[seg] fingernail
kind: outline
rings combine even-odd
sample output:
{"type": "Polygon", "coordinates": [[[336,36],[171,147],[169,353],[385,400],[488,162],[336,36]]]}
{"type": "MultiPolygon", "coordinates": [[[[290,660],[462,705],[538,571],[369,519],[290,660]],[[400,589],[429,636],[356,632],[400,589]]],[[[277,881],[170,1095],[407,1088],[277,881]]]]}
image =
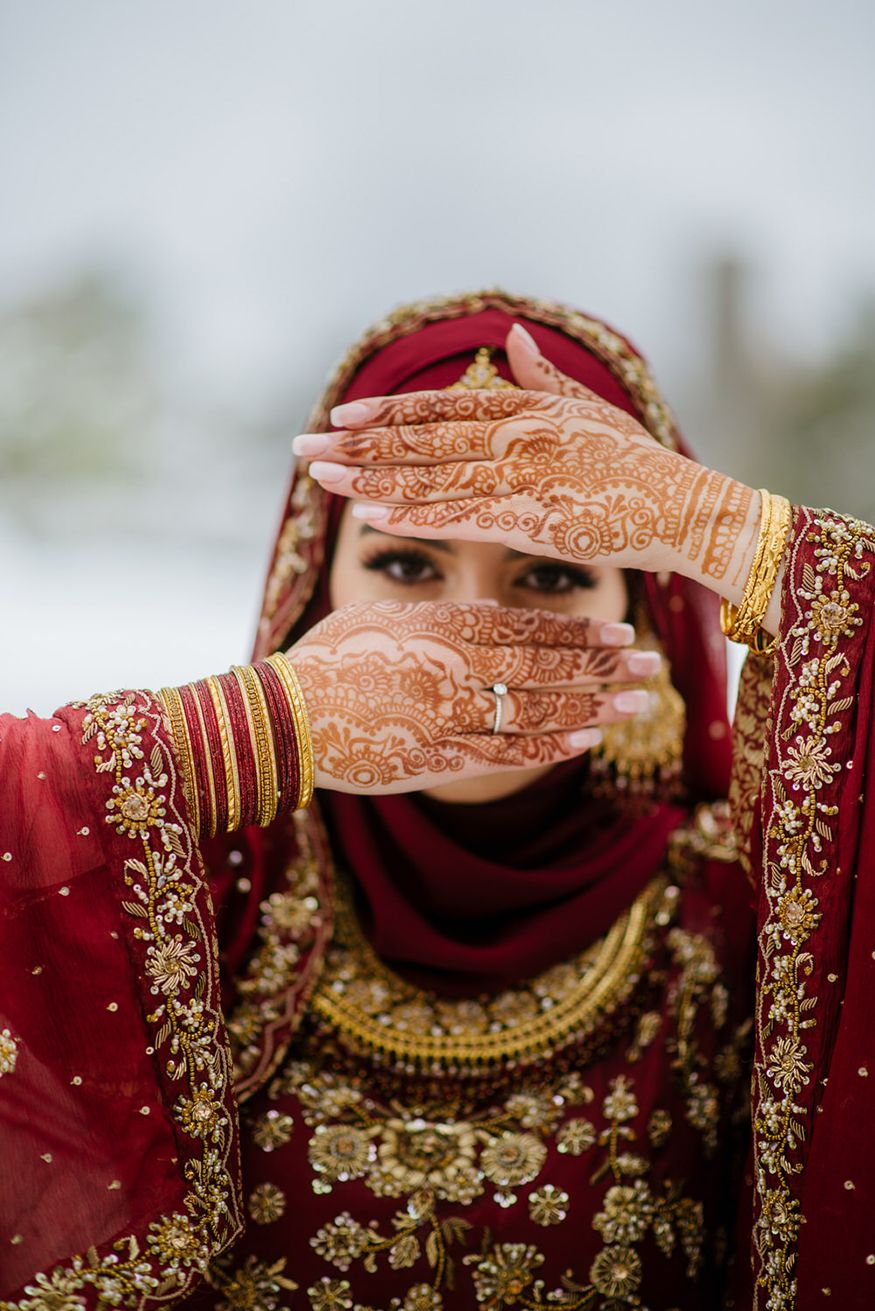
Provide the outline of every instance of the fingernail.
{"type": "Polygon", "coordinates": [[[594,747],[601,743],[603,736],[600,730],[596,729],[585,729],[576,731],[569,734],[569,745],[574,749],[585,749],[594,747]]]}
{"type": "Polygon", "coordinates": [[[649,693],[641,688],[618,693],[613,698],[613,708],[623,714],[636,714],[644,712],[649,708],[650,700],[649,693]]]}
{"type": "Polygon", "coordinates": [[[601,631],[601,640],[604,645],[613,646],[622,646],[630,644],[634,640],[635,634],[633,626],[624,622],[608,623],[603,625],[601,631]]]}
{"type": "Polygon", "coordinates": [[[530,333],[523,327],[519,324],[514,324],[511,330],[511,332],[524,348],[531,353],[536,354],[540,353],[537,345],[530,333]]]}
{"type": "Polygon", "coordinates": [[[329,449],[332,443],[331,437],[326,434],[308,434],[297,434],[292,443],[292,450],[295,455],[308,457],[321,455],[329,449]]]}
{"type": "Polygon", "coordinates": [[[363,502],[353,504],[351,512],[353,518],[371,520],[381,520],[387,518],[390,513],[390,507],[373,503],[363,502]]]}
{"type": "Polygon", "coordinates": [[[323,461],[315,461],[309,465],[309,474],[318,481],[331,483],[340,481],[348,470],[344,466],[333,462],[323,461]]]}
{"type": "Polygon", "coordinates": [[[652,676],[659,672],[662,662],[658,652],[650,652],[639,651],[630,654],[627,660],[627,669],[634,674],[644,676],[652,676]]]}
{"type": "Polygon", "coordinates": [[[364,423],[375,413],[373,403],[364,401],[353,401],[333,407],[330,413],[330,420],[335,427],[342,427],[364,423]]]}

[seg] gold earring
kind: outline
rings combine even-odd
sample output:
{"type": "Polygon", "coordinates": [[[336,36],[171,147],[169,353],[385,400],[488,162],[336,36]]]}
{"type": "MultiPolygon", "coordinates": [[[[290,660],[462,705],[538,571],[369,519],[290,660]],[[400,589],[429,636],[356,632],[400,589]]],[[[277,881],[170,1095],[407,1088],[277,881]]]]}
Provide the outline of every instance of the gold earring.
{"type": "Polygon", "coordinates": [[[659,673],[642,685],[651,695],[650,711],[633,719],[603,725],[603,741],[590,753],[591,771],[591,791],[598,797],[615,797],[636,810],[652,802],[674,799],[682,794],[682,767],[686,717],[685,701],[672,684],[668,664],[655,636],[650,635],[639,644],[641,649],[659,651],[664,657],[659,673]]]}

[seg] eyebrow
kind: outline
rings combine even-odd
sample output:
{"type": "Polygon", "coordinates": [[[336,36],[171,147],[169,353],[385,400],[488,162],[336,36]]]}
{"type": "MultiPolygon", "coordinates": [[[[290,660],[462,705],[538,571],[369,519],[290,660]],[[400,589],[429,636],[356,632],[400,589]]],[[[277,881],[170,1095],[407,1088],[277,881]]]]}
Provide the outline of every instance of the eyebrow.
{"type": "MultiPolygon", "coordinates": [[[[444,539],[426,539],[415,537],[396,537],[396,541],[401,545],[406,542],[437,550],[449,554],[456,554],[456,550],[452,542],[444,539]]],[[[506,548],[505,560],[516,559],[527,559],[534,558],[527,553],[518,551],[512,548],[506,548]]],[[[377,528],[369,524],[365,523],[361,525],[359,536],[361,537],[368,533],[373,533],[379,535],[395,537],[394,534],[384,534],[377,528]]]]}

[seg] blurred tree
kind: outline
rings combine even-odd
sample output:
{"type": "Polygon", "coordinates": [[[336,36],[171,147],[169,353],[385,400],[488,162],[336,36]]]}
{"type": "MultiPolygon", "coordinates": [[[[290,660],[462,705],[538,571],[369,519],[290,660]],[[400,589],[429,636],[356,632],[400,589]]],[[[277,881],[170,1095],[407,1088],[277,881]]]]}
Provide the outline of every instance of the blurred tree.
{"type": "Polygon", "coordinates": [[[142,308],[110,273],[86,272],[40,296],[0,312],[0,357],[5,362],[0,375],[0,473],[8,493],[11,484],[64,484],[122,471],[139,460],[141,441],[155,413],[157,389],[148,363],[142,308]]]}

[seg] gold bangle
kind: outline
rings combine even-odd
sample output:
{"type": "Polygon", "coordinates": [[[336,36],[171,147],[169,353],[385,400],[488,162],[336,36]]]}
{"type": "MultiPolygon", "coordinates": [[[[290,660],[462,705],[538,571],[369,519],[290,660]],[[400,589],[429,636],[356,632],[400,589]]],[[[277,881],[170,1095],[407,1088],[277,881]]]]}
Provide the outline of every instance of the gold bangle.
{"type": "Polygon", "coordinates": [[[296,809],[303,809],[310,804],[314,790],[315,772],[311,726],[300,683],[292,665],[282,652],[278,652],[268,657],[267,661],[277,673],[283,684],[295,726],[299,760],[299,785],[296,809]]]}
{"type": "Polygon", "coordinates": [[[736,608],[724,599],[721,604],[720,621],[723,632],[730,640],[748,645],[755,654],[770,655],[777,645],[777,639],[763,635],[762,623],[771,600],[784,554],[792,517],[791,506],[785,497],[771,496],[765,489],[761,489],[762,504],[760,533],[754,558],[741,601],[736,608]]]}
{"type": "Polygon", "coordinates": [[[241,815],[241,799],[236,754],[232,748],[233,734],[230,717],[221,684],[215,676],[209,676],[205,680],[213,701],[217,719],[226,779],[227,801],[227,831],[231,832],[239,827],[241,815]]]}
{"type": "Polygon", "coordinates": [[[201,834],[201,819],[194,758],[186,717],[179,690],[174,687],[166,687],[159,690],[159,695],[167,711],[176,752],[180,767],[182,786],[190,807],[195,833],[199,838],[201,834]]]}
{"type": "Polygon", "coordinates": [[[205,836],[211,838],[215,837],[218,823],[218,804],[216,794],[211,749],[203,709],[197,688],[194,684],[190,684],[201,736],[201,758],[204,762],[210,809],[209,818],[205,825],[205,836]]]}
{"type": "Polygon", "coordinates": [[[276,816],[278,805],[278,781],[272,734],[266,700],[254,670],[250,667],[233,666],[232,671],[237,680],[243,694],[254,757],[256,761],[257,793],[257,806],[256,823],[262,827],[268,826],[276,816]]]}

